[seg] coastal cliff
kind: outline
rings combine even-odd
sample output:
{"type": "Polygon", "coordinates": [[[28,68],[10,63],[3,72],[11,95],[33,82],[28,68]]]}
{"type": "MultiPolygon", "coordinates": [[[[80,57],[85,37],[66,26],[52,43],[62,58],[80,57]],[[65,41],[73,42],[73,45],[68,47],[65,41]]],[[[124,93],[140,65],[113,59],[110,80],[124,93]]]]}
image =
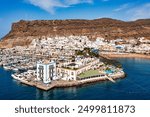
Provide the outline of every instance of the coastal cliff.
{"type": "Polygon", "coordinates": [[[66,36],[66,37],[71,35],[78,36],[87,36],[90,40],[94,40],[98,37],[101,37],[107,39],[112,39],[121,38],[128,39],[133,38],[144,37],[148,39],[150,39],[150,19],[146,19],[129,22],[126,22],[118,20],[106,18],[101,18],[103,19],[87,20],[38,20],[30,21],[20,20],[19,22],[15,23],[12,24],[11,30],[5,37],[4,36],[0,42],[0,48],[7,48],[17,46],[22,46],[29,45],[33,39],[39,39],[43,37],[41,36],[49,37],[62,36],[66,36]]]}

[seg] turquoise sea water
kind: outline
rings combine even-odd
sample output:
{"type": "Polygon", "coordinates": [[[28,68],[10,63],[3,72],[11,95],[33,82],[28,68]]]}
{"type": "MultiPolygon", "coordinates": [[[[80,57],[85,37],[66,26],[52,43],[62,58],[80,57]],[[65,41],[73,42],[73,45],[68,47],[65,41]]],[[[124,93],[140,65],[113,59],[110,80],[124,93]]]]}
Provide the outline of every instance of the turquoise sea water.
{"type": "Polygon", "coordinates": [[[76,100],[74,99],[82,100],[86,99],[91,100],[117,100],[115,99],[122,100],[137,99],[141,100],[146,99],[146,100],[150,99],[150,60],[142,59],[130,59],[123,58],[119,59],[116,59],[122,63],[124,70],[127,74],[127,76],[125,79],[117,80],[117,83],[112,83],[108,81],[104,82],[101,82],[85,85],[81,87],[63,88],[54,89],[47,92],[45,91],[40,90],[36,88],[21,84],[11,78],[11,71],[6,71],[2,68],[0,68],[0,99],[3,100],[9,100],[7,99],[14,100],[43,100],[52,100],[56,99],[61,100],[76,100]]]}

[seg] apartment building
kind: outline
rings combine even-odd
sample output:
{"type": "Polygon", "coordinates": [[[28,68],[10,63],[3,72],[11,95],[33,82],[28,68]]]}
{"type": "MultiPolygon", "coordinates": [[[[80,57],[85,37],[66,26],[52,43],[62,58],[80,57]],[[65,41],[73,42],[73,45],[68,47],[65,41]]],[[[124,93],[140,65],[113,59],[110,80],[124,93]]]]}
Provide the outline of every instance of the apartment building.
{"type": "Polygon", "coordinates": [[[39,81],[41,81],[46,84],[51,82],[52,80],[56,80],[57,79],[56,68],[56,62],[52,61],[53,62],[45,61],[43,62],[38,62],[37,65],[37,76],[36,80],[39,81]]]}

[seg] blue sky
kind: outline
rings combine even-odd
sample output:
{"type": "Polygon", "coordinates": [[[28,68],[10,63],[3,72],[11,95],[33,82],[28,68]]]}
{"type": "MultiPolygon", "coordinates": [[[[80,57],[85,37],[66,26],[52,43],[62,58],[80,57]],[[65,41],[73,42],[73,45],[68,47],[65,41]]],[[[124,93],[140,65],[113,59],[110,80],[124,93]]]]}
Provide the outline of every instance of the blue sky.
{"type": "Polygon", "coordinates": [[[2,37],[9,32],[12,23],[18,21],[22,19],[27,20],[34,20],[43,19],[47,20],[54,19],[94,19],[106,17],[111,18],[127,21],[146,18],[150,18],[150,1],[148,0],[0,0],[0,38],[2,37]]]}

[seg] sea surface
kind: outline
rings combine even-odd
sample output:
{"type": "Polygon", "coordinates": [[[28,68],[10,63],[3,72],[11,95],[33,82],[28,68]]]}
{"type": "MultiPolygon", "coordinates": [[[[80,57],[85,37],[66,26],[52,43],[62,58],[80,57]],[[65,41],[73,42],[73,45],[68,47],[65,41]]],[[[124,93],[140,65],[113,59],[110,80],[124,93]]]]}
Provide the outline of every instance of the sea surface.
{"type": "Polygon", "coordinates": [[[1,66],[0,71],[0,99],[3,100],[150,100],[150,60],[144,59],[132,59],[122,58],[117,60],[122,63],[124,70],[127,74],[127,78],[119,80],[118,79],[116,83],[114,83],[107,81],[103,82],[99,82],[82,86],[81,87],[63,88],[59,88],[50,90],[46,92],[38,89],[34,87],[26,86],[28,85],[21,84],[17,81],[13,79],[12,79],[11,75],[12,71],[5,71],[1,66]]]}

